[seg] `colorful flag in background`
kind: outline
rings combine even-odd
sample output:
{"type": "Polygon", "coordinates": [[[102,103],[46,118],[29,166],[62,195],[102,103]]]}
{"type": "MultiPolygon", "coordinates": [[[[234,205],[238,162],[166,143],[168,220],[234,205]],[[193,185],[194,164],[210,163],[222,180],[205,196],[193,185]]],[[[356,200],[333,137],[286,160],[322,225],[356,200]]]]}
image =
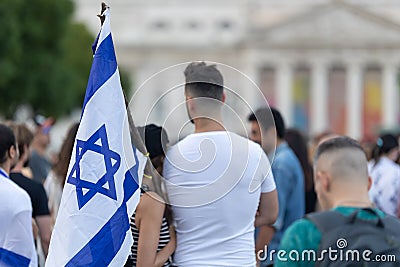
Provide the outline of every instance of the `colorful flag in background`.
{"type": "Polygon", "coordinates": [[[123,266],[129,254],[133,240],[130,230],[129,218],[133,213],[139,200],[141,180],[146,159],[136,148],[132,146],[123,92],[121,87],[119,74],[110,27],[109,7],[104,12],[105,20],[94,45],[94,57],[82,110],[81,120],[70,162],[59,211],[51,240],[46,266],[123,266]]]}

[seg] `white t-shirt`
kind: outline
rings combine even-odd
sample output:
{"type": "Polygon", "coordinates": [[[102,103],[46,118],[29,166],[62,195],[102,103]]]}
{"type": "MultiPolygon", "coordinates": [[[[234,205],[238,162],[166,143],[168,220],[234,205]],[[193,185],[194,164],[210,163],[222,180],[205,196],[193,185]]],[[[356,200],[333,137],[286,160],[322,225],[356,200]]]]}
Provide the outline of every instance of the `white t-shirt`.
{"type": "Polygon", "coordinates": [[[393,161],[386,157],[381,157],[376,166],[374,160],[371,160],[368,165],[369,174],[372,179],[372,185],[370,189],[369,194],[371,201],[380,209],[386,213],[393,216],[397,216],[398,210],[400,190],[400,167],[393,161]]]}
{"type": "Polygon", "coordinates": [[[56,174],[52,171],[50,171],[44,183],[44,187],[47,195],[48,197],[48,205],[51,213],[54,220],[56,219],[61,201],[62,193],[63,188],[61,187],[64,185],[60,185],[59,181],[57,178],[56,174]]]}
{"type": "Polygon", "coordinates": [[[260,198],[261,192],[271,192],[276,188],[268,159],[259,145],[234,133],[221,131],[191,134],[170,149],[165,160],[163,173],[166,180],[166,186],[171,204],[176,225],[177,241],[177,246],[174,257],[176,264],[181,267],[190,266],[255,266],[254,227],[254,221],[260,198]]]}
{"type": "MultiPolygon", "coordinates": [[[[29,266],[37,266],[37,257],[34,244],[34,239],[32,229],[32,209],[30,197],[26,192],[11,180],[0,173],[0,253],[3,257],[6,255],[14,260],[22,259],[24,263],[29,260],[29,266]]],[[[8,266],[6,262],[0,260],[0,266],[8,266]]],[[[4,172],[2,169],[0,171],[4,172]]]]}

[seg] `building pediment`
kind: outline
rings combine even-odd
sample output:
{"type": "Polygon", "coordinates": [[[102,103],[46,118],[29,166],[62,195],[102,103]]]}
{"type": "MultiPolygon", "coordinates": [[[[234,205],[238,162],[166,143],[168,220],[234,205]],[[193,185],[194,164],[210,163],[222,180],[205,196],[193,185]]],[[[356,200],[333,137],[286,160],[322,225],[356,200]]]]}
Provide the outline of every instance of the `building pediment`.
{"type": "Polygon", "coordinates": [[[330,4],[314,8],[298,16],[280,24],[268,28],[260,29],[254,29],[251,33],[250,40],[253,40],[251,44],[258,46],[262,46],[282,48],[338,48],[342,47],[355,48],[400,48],[400,26],[394,22],[366,11],[362,7],[347,4],[340,1],[336,1],[330,4]]]}

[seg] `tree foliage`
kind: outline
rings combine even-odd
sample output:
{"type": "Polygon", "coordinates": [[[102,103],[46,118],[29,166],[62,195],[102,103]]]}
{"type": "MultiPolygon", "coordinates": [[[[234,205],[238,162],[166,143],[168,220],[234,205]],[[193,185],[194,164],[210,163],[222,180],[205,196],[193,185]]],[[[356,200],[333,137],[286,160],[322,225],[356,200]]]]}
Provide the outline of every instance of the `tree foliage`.
{"type": "Polygon", "coordinates": [[[0,113],[7,116],[11,116],[19,104],[30,104],[35,111],[47,115],[58,116],[66,113],[72,109],[82,105],[92,60],[92,53],[91,46],[94,40],[94,36],[90,34],[84,25],[72,21],[73,5],[72,0],[34,0],[30,1],[18,0],[0,0],[0,23],[2,27],[0,34],[0,113]]]}

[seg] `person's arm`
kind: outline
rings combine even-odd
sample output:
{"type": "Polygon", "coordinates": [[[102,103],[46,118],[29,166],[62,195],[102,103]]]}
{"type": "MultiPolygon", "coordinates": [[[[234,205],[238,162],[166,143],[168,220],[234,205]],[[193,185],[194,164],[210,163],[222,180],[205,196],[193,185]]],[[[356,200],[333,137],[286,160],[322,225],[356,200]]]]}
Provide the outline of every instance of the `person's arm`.
{"type": "Polygon", "coordinates": [[[258,258],[260,253],[259,251],[266,252],[265,250],[266,246],[270,243],[275,233],[275,228],[271,226],[267,225],[263,225],[258,228],[258,233],[256,239],[255,247],[256,251],[257,259],[258,261],[260,259],[258,258]]]}
{"type": "Polygon", "coordinates": [[[47,257],[48,251],[51,236],[52,222],[52,218],[48,206],[48,199],[44,187],[40,184],[37,188],[35,200],[36,205],[34,217],[37,226],[39,231],[39,236],[41,241],[41,245],[43,250],[44,256],[47,257]]]}
{"type": "Polygon", "coordinates": [[[275,222],[278,215],[278,199],[277,192],[278,191],[274,190],[273,191],[265,193],[261,193],[260,201],[258,209],[258,212],[255,219],[255,227],[265,226],[273,224],[275,222]]]}
{"type": "Polygon", "coordinates": [[[47,257],[50,240],[51,236],[51,232],[52,220],[50,215],[44,215],[40,216],[36,216],[35,219],[37,227],[38,227],[41,244],[43,251],[45,257],[47,257]]]}
{"type": "Polygon", "coordinates": [[[285,169],[281,168],[275,168],[272,170],[276,186],[278,203],[277,208],[277,214],[276,221],[273,222],[273,224],[263,226],[259,228],[258,234],[256,238],[256,252],[265,248],[271,241],[276,231],[278,231],[282,228],[285,217],[285,214],[287,199],[289,197],[290,193],[291,182],[289,173],[285,169]]]}
{"type": "MultiPolygon", "coordinates": [[[[275,222],[278,215],[278,202],[277,191],[273,190],[272,192],[266,193],[262,193],[260,199],[259,210],[256,217],[255,223],[255,227],[258,227],[258,234],[256,238],[255,248],[256,250],[256,256],[260,250],[263,251],[265,250],[265,246],[269,244],[272,239],[276,229],[271,226],[275,222]]],[[[259,260],[257,257],[257,261],[259,260]]]]}
{"type": "MultiPolygon", "coordinates": [[[[258,210],[255,219],[255,227],[266,225],[270,225],[274,223],[277,217],[278,213],[278,199],[275,181],[274,180],[274,175],[271,171],[271,167],[268,159],[264,152],[261,152],[260,161],[255,175],[256,179],[253,180],[257,181],[261,181],[261,191],[260,200],[258,206],[258,210]]],[[[253,184],[255,189],[258,185],[257,182],[253,184]]]]}
{"type": "MultiPolygon", "coordinates": [[[[137,267],[156,267],[163,266],[174,251],[176,246],[176,241],[175,234],[172,234],[169,243],[161,250],[157,253],[158,243],[159,245],[160,229],[162,224],[163,216],[165,208],[165,204],[157,200],[148,193],[142,195],[135,214],[135,222],[139,230],[138,250],[137,259],[137,267]]],[[[170,233],[174,230],[171,228],[170,233]]]]}

